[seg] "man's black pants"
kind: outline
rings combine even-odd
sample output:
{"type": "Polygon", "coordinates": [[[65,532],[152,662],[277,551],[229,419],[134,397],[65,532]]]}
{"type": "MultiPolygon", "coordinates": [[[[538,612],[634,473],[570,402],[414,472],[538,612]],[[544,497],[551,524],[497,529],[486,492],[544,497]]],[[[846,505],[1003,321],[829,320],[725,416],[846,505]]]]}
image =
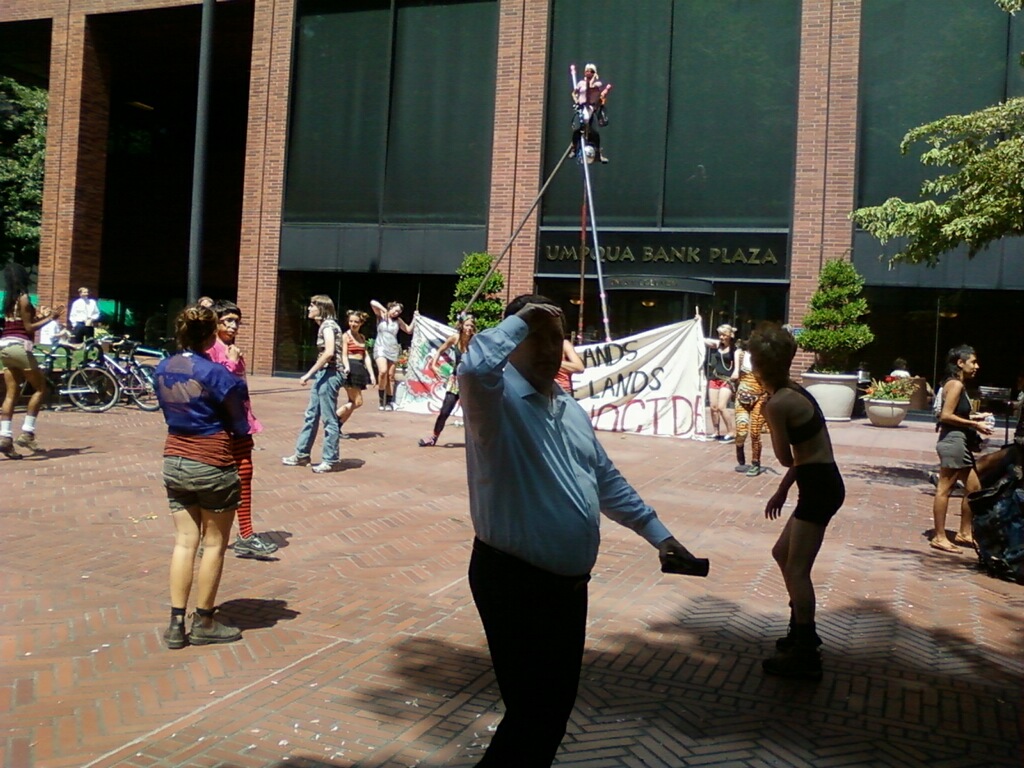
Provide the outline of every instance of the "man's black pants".
{"type": "Polygon", "coordinates": [[[496,677],[506,712],[480,765],[487,768],[545,768],[551,765],[562,738],[576,698],[584,649],[589,575],[570,577],[555,575],[475,540],[469,568],[469,582],[485,631],[496,677]]]}

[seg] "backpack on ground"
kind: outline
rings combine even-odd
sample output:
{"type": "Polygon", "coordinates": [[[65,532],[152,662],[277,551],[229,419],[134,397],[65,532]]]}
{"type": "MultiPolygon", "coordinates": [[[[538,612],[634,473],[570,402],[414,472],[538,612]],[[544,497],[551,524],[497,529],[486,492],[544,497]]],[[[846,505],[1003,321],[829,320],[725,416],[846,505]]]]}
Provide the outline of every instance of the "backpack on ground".
{"type": "Polygon", "coordinates": [[[968,495],[968,502],[973,514],[972,530],[981,568],[993,577],[1024,584],[1024,474],[1019,463],[1013,462],[999,477],[996,483],[968,495]]]}

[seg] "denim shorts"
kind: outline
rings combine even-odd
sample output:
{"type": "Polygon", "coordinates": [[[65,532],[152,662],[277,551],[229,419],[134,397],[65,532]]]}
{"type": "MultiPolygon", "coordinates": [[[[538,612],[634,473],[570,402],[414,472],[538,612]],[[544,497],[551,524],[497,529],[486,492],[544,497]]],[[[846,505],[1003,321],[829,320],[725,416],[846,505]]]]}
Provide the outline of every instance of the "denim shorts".
{"type": "Polygon", "coordinates": [[[233,512],[239,505],[241,494],[241,486],[236,466],[218,467],[182,457],[164,456],[163,477],[171,511],[175,512],[195,507],[214,512],[233,512]]]}

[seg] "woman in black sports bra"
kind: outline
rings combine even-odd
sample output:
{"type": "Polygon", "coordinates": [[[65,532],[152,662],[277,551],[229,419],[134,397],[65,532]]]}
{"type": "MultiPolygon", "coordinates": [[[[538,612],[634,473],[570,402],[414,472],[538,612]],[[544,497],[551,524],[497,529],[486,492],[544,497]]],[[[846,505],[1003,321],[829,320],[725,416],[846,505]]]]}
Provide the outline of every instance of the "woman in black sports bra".
{"type": "Polygon", "coordinates": [[[834,459],[829,433],[820,409],[811,395],[789,378],[789,370],[796,351],[796,341],[790,333],[776,324],[764,325],[752,334],[748,346],[755,373],[769,396],[764,409],[770,428],[773,447],[780,464],[788,469],[777,490],[765,505],[765,517],[772,520],[780,516],[793,483],[798,487],[798,504],[771,551],[782,573],[790,600],[790,633],[776,642],[777,654],[761,663],[765,672],[783,676],[820,680],[822,675],[819,647],[822,642],[815,630],[815,598],[811,572],[829,521],[842,505],[845,498],[844,483],[834,459]]]}

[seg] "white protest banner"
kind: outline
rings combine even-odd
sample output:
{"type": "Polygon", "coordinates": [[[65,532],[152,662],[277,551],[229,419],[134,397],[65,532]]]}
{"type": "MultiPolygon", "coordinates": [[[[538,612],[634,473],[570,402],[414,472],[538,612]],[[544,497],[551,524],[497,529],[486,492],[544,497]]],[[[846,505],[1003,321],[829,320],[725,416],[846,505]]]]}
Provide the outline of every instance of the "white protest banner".
{"type": "MultiPolygon", "coordinates": [[[[401,395],[396,397],[397,410],[435,415],[439,412],[445,396],[445,390],[449,377],[453,374],[454,358],[452,349],[445,353],[435,369],[428,368],[431,353],[440,348],[445,340],[456,333],[455,328],[418,314],[413,319],[413,333],[401,395]]],[[[456,418],[461,417],[461,410],[457,405],[453,414],[456,418]]]]}
{"type": "Polygon", "coordinates": [[[577,351],[587,367],[584,371],[573,375],[574,396],[589,415],[595,429],[663,437],[694,438],[705,433],[705,385],[704,361],[706,350],[700,321],[693,319],[648,331],[612,342],[580,346],[577,351]]]}

